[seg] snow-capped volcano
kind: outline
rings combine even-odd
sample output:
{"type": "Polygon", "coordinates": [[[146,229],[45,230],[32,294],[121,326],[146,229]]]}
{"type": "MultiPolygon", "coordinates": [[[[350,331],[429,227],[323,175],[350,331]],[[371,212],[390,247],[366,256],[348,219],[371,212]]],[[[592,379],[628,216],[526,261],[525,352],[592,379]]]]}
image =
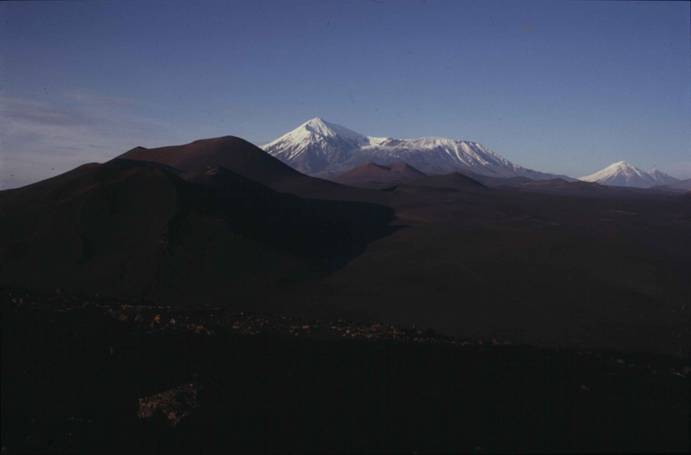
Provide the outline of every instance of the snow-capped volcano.
{"type": "Polygon", "coordinates": [[[655,186],[673,184],[679,180],[658,170],[654,170],[650,172],[644,171],[624,161],[620,161],[612,164],[599,171],[587,176],[581,177],[580,180],[590,182],[596,182],[604,185],[643,188],[649,188],[655,186]]]}
{"type": "Polygon", "coordinates": [[[385,165],[402,161],[427,174],[442,174],[467,171],[479,174],[497,177],[511,177],[522,176],[534,179],[548,179],[556,176],[524,168],[513,163],[498,155],[479,143],[445,138],[429,137],[406,139],[400,139],[385,137],[369,137],[355,132],[347,128],[327,122],[319,118],[314,118],[302,124],[294,130],[263,146],[265,151],[301,172],[311,175],[327,176],[340,173],[369,162],[385,165]]]}
{"type": "Polygon", "coordinates": [[[265,151],[301,172],[311,175],[318,174],[339,163],[345,162],[351,159],[354,151],[369,143],[368,138],[344,127],[327,122],[317,117],[302,124],[292,131],[267,144],[262,147],[265,151]]]}

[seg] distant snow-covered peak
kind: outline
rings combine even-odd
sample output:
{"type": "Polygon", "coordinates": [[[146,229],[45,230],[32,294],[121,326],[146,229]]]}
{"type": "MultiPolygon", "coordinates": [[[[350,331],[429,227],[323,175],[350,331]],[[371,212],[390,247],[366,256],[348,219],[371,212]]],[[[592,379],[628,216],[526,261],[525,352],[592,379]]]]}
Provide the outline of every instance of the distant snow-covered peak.
{"type": "Polygon", "coordinates": [[[301,172],[312,175],[316,174],[330,167],[335,163],[346,161],[350,158],[353,152],[362,146],[369,144],[369,138],[342,126],[324,120],[319,117],[315,117],[301,124],[296,128],[262,147],[265,151],[301,172]]]}
{"type": "Polygon", "coordinates": [[[637,174],[642,174],[646,171],[644,171],[631,164],[626,161],[618,161],[607,167],[614,169],[625,172],[629,172],[637,174]]]}
{"type": "Polygon", "coordinates": [[[604,176],[616,174],[623,174],[643,176],[646,172],[638,168],[625,161],[619,161],[614,163],[613,163],[592,175],[599,175],[604,176]]]}
{"type": "Polygon", "coordinates": [[[293,130],[264,146],[264,148],[270,147],[280,143],[298,145],[306,145],[312,142],[337,138],[358,143],[365,143],[369,141],[365,136],[339,125],[325,121],[319,117],[315,117],[303,123],[293,130]]]}
{"type": "Polygon", "coordinates": [[[625,161],[619,161],[609,165],[602,169],[592,174],[579,178],[583,181],[599,183],[605,185],[644,188],[648,188],[659,185],[665,185],[677,182],[677,179],[656,169],[649,172],[643,170],[625,161]]]}
{"type": "Polygon", "coordinates": [[[351,130],[336,124],[325,121],[319,117],[312,118],[298,127],[317,135],[328,136],[333,136],[340,135],[360,138],[365,137],[351,130]]]}

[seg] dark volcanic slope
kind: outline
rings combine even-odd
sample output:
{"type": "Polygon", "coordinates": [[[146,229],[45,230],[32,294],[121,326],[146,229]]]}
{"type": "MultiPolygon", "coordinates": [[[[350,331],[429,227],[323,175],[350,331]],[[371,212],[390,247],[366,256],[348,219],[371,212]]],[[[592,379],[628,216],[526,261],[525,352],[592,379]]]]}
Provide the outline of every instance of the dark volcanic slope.
{"type": "Polygon", "coordinates": [[[288,179],[301,178],[301,174],[262,151],[252,144],[242,139],[231,136],[199,140],[184,145],[168,146],[148,149],[141,147],[134,148],[117,158],[124,159],[153,162],[167,165],[184,172],[202,172],[211,167],[223,167],[254,181],[268,185],[288,179]]]}
{"type": "Polygon", "coordinates": [[[374,192],[346,187],[335,183],[301,174],[247,141],[233,136],[226,136],[217,138],[198,140],[188,144],[147,149],[138,146],[115,159],[123,159],[159,163],[177,169],[185,175],[203,172],[211,168],[223,167],[239,175],[279,191],[306,197],[337,200],[353,200],[371,202],[379,202],[382,198],[374,192]]]}
{"type": "Polygon", "coordinates": [[[371,162],[349,170],[330,179],[333,181],[347,185],[360,186],[372,188],[380,188],[395,185],[420,178],[425,176],[425,174],[404,162],[399,162],[388,165],[383,165],[371,162]]]}
{"type": "MultiPolygon", "coordinates": [[[[313,201],[279,193],[225,169],[217,168],[194,172],[184,181],[175,171],[157,164],[120,159],[101,165],[86,165],[58,177],[19,189],[0,193],[0,285],[48,290],[61,288],[99,294],[168,300],[172,302],[193,303],[230,298],[257,299],[284,286],[334,269],[362,250],[367,242],[386,231],[390,213],[389,209],[358,203],[313,201]]],[[[230,305],[241,301],[229,300],[230,305]]]]}

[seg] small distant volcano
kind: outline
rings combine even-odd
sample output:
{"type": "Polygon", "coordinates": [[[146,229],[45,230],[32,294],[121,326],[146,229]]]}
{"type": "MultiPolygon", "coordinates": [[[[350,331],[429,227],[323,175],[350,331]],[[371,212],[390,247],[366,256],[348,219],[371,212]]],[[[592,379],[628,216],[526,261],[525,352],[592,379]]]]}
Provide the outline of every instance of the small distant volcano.
{"type": "Polygon", "coordinates": [[[603,185],[639,188],[649,188],[661,185],[672,185],[679,180],[658,170],[647,172],[630,164],[625,161],[618,161],[590,175],[579,178],[583,181],[599,183],[603,185]]]}

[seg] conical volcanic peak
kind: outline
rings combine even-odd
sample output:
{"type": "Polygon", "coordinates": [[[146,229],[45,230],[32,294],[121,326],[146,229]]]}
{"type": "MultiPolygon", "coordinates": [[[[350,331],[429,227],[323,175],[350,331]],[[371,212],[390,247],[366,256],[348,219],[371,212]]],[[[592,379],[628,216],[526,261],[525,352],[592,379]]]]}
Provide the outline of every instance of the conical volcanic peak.
{"type": "Polygon", "coordinates": [[[348,161],[352,156],[353,152],[369,142],[367,137],[342,126],[327,122],[318,117],[305,122],[293,130],[287,133],[263,147],[268,153],[301,172],[312,175],[317,175],[332,168],[336,165],[348,161]]]}
{"type": "Polygon", "coordinates": [[[658,170],[647,172],[625,161],[619,161],[609,165],[601,170],[587,176],[581,177],[580,180],[588,182],[595,182],[603,185],[642,188],[648,188],[661,185],[667,185],[675,183],[679,180],[658,170]]]}

